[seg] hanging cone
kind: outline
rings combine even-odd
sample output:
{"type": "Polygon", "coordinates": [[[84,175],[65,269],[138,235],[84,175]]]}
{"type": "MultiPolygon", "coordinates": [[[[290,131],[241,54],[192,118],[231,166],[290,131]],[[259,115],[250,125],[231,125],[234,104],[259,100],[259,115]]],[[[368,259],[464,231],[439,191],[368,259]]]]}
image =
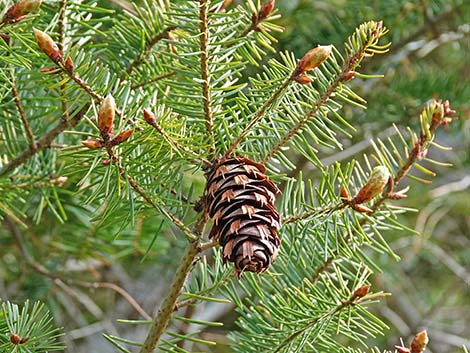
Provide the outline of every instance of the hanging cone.
{"type": "Polygon", "coordinates": [[[277,231],[280,227],[280,217],[274,206],[275,197],[280,191],[272,181],[264,174],[266,170],[265,166],[245,157],[230,157],[217,160],[207,177],[206,194],[206,210],[214,223],[209,236],[219,242],[222,247],[224,262],[234,262],[236,272],[240,276],[243,271],[260,273],[265,271],[275,259],[278,253],[280,244],[277,231]]]}

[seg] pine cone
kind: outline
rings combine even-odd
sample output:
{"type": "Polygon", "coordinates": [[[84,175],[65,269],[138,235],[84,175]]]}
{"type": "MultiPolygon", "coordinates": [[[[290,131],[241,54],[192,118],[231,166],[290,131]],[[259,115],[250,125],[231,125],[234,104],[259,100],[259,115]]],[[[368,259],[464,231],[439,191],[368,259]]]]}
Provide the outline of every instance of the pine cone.
{"type": "Polygon", "coordinates": [[[209,236],[219,242],[223,249],[223,256],[224,262],[234,262],[236,272],[240,276],[243,271],[260,273],[265,271],[275,259],[278,253],[280,244],[277,232],[280,226],[280,216],[274,207],[275,197],[280,191],[272,181],[264,174],[266,170],[265,166],[245,157],[238,156],[226,158],[217,160],[207,177],[206,194],[206,210],[214,223],[209,236]]]}

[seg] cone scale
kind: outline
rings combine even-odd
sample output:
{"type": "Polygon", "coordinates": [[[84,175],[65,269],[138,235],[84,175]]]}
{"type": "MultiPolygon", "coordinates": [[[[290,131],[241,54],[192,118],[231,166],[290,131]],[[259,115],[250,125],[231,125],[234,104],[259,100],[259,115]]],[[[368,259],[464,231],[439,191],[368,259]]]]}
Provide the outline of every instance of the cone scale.
{"type": "Polygon", "coordinates": [[[274,206],[276,195],[280,192],[276,185],[264,174],[266,170],[264,165],[245,157],[238,156],[218,159],[207,175],[206,196],[206,210],[209,216],[214,222],[209,235],[221,245],[224,262],[233,262],[238,277],[245,271],[260,273],[266,271],[278,254],[280,243],[277,232],[280,227],[280,217],[274,206]]]}

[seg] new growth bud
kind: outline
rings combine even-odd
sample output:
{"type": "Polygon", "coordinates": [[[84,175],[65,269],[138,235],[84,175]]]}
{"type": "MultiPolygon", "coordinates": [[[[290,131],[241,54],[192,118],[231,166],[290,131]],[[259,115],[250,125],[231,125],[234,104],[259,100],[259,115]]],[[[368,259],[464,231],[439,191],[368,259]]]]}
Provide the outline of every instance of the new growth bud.
{"type": "Polygon", "coordinates": [[[42,0],[22,0],[10,7],[3,16],[2,23],[15,23],[20,21],[27,15],[31,12],[35,11],[40,7],[42,0]]]}
{"type": "Polygon", "coordinates": [[[116,145],[120,144],[124,142],[130,138],[134,131],[133,129],[127,129],[129,130],[125,130],[120,133],[115,137],[113,139],[111,142],[112,145],[116,145]]]}
{"type": "Polygon", "coordinates": [[[80,142],[86,147],[90,149],[98,149],[103,147],[104,146],[102,142],[103,141],[101,141],[94,139],[87,139],[89,140],[84,140],[80,142]]]}
{"type": "Polygon", "coordinates": [[[420,353],[424,352],[429,341],[426,330],[423,330],[415,335],[411,343],[410,349],[410,353],[420,353]]]}
{"type": "Polygon", "coordinates": [[[369,293],[370,287],[369,285],[363,285],[354,291],[352,295],[353,300],[357,300],[362,298],[366,296],[369,293]]]}
{"type": "Polygon", "coordinates": [[[116,108],[115,101],[112,95],[108,95],[103,101],[100,108],[98,115],[98,128],[102,135],[107,136],[112,133],[114,125],[114,121],[115,113],[116,108]]]}
{"type": "Polygon", "coordinates": [[[315,68],[322,64],[330,55],[332,51],[333,45],[329,45],[327,46],[319,46],[308,51],[300,60],[297,65],[297,69],[299,72],[299,74],[304,72],[315,68]]]}
{"type": "Polygon", "coordinates": [[[275,7],[275,0],[268,0],[267,2],[263,4],[260,10],[257,15],[257,21],[259,22],[268,17],[273,11],[275,7]]]}
{"type": "Polygon", "coordinates": [[[37,43],[39,47],[53,62],[58,63],[63,61],[63,55],[58,46],[48,34],[37,29],[33,28],[34,35],[37,43]]]}
{"type": "Polygon", "coordinates": [[[144,108],[143,112],[144,114],[144,119],[148,124],[153,125],[156,123],[156,119],[154,114],[147,108],[144,108]]]}
{"type": "Polygon", "coordinates": [[[390,176],[390,172],[388,170],[385,166],[378,166],[373,169],[370,175],[369,179],[366,184],[362,187],[355,197],[350,202],[356,205],[368,202],[381,193],[388,181],[390,176]]]}

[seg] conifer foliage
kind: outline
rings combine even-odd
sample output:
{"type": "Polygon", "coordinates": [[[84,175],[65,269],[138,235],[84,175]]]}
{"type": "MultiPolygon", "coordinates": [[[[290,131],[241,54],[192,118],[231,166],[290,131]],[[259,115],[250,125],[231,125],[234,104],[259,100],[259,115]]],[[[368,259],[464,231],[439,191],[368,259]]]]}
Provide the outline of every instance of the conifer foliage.
{"type": "MultiPolygon", "coordinates": [[[[386,325],[367,308],[387,294],[371,286],[369,276],[378,269],[373,258],[378,252],[395,256],[382,234],[385,230],[405,230],[396,217],[408,209],[399,203],[406,195],[407,188],[397,189],[404,178],[427,182],[410,171],[434,175],[422,162],[436,162],[426,157],[439,128],[453,122],[455,114],[447,101],[431,101],[421,113],[419,132],[396,127],[395,139],[373,140],[374,153],[346,164],[323,165],[322,152],[339,150],[355,128],[343,115],[344,105],[363,110],[367,102],[352,89],[354,80],[371,78],[360,70],[363,62],[388,51],[389,45],[384,38],[388,30],[380,20],[359,24],[340,50],[337,43],[321,43],[297,59],[291,52],[276,53],[273,47],[279,27],[275,0],[247,0],[240,4],[219,0],[177,1],[145,0],[124,11],[111,9],[94,0],[6,1],[0,28],[0,104],[0,212],[5,228],[0,238],[13,255],[2,260],[11,279],[19,278],[18,267],[42,280],[36,295],[51,302],[51,308],[71,315],[70,302],[78,302],[95,318],[101,320],[101,308],[110,304],[89,292],[113,291],[146,320],[122,320],[129,327],[138,327],[142,341],[131,335],[103,334],[115,350],[128,353],[208,351],[216,342],[207,339],[194,327],[213,327],[221,324],[193,316],[198,306],[232,302],[239,314],[238,329],[231,334],[235,352],[351,352],[384,330],[386,325]],[[104,268],[113,262],[133,262],[131,271],[151,260],[172,265],[172,281],[158,277],[165,294],[144,307],[123,287],[105,280],[104,268]],[[322,173],[318,181],[296,174],[292,156],[301,155],[322,173]],[[77,276],[70,268],[74,261],[84,268],[77,276]],[[255,65],[260,73],[248,77],[255,65]],[[153,318],[145,310],[158,313],[153,318]]],[[[60,330],[51,326],[51,317],[40,304],[22,310],[7,301],[0,315],[0,348],[10,351],[38,353],[63,349],[60,330]]],[[[63,315],[58,315],[58,324],[70,325],[63,315]]],[[[421,353],[428,342],[418,341],[421,353]]]]}

